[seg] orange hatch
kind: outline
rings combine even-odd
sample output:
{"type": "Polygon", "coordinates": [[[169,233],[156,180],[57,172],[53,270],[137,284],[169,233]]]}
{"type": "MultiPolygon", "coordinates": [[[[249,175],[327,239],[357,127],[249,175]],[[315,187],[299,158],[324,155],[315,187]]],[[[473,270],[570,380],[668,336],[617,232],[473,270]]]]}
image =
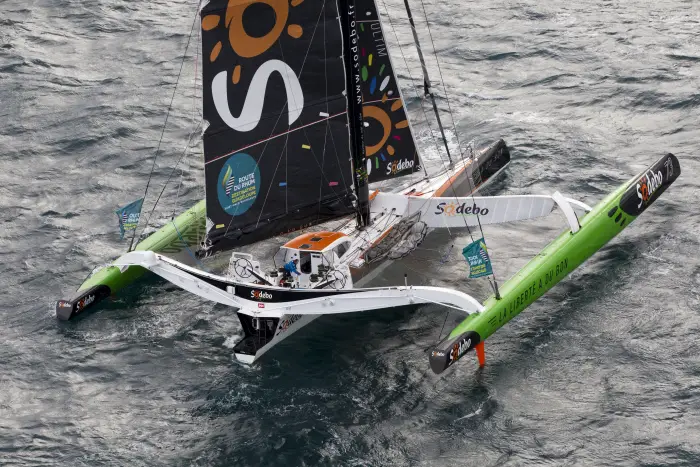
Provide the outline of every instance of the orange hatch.
{"type": "Polygon", "coordinates": [[[301,235],[288,242],[284,245],[284,248],[299,250],[314,251],[322,251],[334,242],[340,238],[346,237],[346,234],[339,232],[332,232],[324,231],[322,232],[314,232],[301,235]]]}

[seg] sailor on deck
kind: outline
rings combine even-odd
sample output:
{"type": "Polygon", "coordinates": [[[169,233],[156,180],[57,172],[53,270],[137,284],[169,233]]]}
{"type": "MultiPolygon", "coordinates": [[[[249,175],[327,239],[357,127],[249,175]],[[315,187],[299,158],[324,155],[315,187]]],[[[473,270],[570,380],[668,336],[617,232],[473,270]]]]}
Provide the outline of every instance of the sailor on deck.
{"type": "Polygon", "coordinates": [[[301,274],[297,269],[298,258],[295,256],[292,260],[284,265],[284,266],[285,271],[291,276],[293,273],[298,275],[299,277],[301,274]]]}

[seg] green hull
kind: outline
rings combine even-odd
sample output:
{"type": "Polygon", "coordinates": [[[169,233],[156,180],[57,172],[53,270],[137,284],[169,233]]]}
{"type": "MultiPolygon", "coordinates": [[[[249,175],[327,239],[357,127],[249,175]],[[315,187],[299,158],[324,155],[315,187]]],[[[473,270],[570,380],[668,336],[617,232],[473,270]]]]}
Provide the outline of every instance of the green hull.
{"type": "Polygon", "coordinates": [[[553,287],[636,219],[680,174],[680,166],[674,155],[668,153],[643,173],[621,186],[599,203],[580,220],[580,230],[575,233],[568,229],[552,242],[500,288],[500,300],[493,296],[485,302],[483,311],[469,316],[452,331],[432,352],[430,358],[431,367],[435,373],[441,373],[470,350],[477,346],[553,287]]]}
{"type": "MultiPolygon", "coordinates": [[[[206,221],[205,201],[202,200],[138,244],[134,250],[150,250],[167,254],[172,257],[182,256],[183,261],[195,261],[192,256],[198,247],[198,243],[204,236],[206,221]]],[[[134,282],[147,271],[143,268],[134,266],[130,267],[123,272],[116,266],[107,266],[89,277],[78,289],[74,297],[69,300],[59,300],[55,310],[59,319],[67,320],[94,306],[102,300],[134,282]]]]}

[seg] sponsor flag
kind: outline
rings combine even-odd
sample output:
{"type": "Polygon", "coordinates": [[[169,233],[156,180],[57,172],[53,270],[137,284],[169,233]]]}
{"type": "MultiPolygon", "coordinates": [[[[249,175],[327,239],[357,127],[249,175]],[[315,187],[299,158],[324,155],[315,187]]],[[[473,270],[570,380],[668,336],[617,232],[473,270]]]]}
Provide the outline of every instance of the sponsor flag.
{"type": "Polygon", "coordinates": [[[492,267],[485,242],[483,237],[468,245],[463,249],[462,253],[469,264],[470,269],[469,278],[476,278],[491,275],[492,273],[492,267]]]}
{"type": "Polygon", "coordinates": [[[126,232],[136,230],[139,220],[143,202],[143,197],[115,211],[118,217],[121,239],[123,239],[126,232]]]}

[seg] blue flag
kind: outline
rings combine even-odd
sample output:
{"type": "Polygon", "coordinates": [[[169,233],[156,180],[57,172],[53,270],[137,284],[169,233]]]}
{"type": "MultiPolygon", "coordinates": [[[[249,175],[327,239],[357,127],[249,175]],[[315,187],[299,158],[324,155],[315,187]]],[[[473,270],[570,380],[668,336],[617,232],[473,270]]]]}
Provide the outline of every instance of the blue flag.
{"type": "Polygon", "coordinates": [[[484,238],[482,238],[468,245],[463,249],[462,253],[469,264],[470,268],[469,278],[476,278],[491,275],[492,273],[492,268],[484,238]]]}
{"type": "Polygon", "coordinates": [[[121,236],[123,240],[125,232],[136,230],[140,217],[141,210],[144,198],[141,198],[115,211],[118,217],[121,236]]]}

